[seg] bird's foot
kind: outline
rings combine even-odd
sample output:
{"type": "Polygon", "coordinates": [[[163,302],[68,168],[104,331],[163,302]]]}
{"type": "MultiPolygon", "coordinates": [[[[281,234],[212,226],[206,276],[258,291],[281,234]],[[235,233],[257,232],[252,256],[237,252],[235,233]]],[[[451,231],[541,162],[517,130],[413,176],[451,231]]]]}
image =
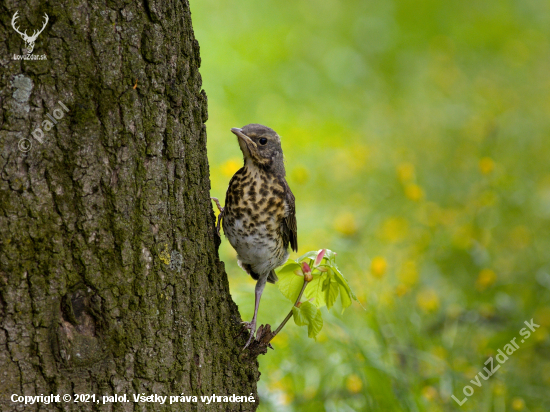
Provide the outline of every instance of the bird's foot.
{"type": "Polygon", "coordinates": [[[217,207],[220,212],[223,212],[224,208],[222,207],[221,206],[218,198],[214,197],[211,197],[211,201],[212,200],[216,203],[217,207]]]}
{"type": "Polygon", "coordinates": [[[243,349],[243,350],[247,348],[252,342],[254,339],[254,337],[256,329],[256,321],[254,320],[251,322],[243,322],[243,324],[246,328],[250,330],[250,335],[248,340],[246,344],[243,349]]]}
{"type": "MultiPolygon", "coordinates": [[[[249,338],[246,344],[241,351],[245,352],[245,348],[248,355],[252,357],[256,357],[262,354],[266,354],[268,349],[269,348],[274,349],[270,342],[276,336],[271,330],[271,326],[268,324],[264,325],[260,325],[254,334],[252,327],[249,338]]],[[[249,322],[243,322],[248,328],[249,322]]],[[[243,330],[244,333],[244,327],[243,330]]]]}
{"type": "Polygon", "coordinates": [[[252,328],[252,322],[248,322],[242,321],[241,323],[246,329],[251,330],[252,328]]]}
{"type": "Polygon", "coordinates": [[[220,213],[219,214],[217,219],[216,230],[218,236],[221,237],[220,234],[221,220],[223,217],[224,208],[222,207],[221,206],[219,201],[218,198],[212,197],[211,196],[211,200],[213,200],[216,204],[220,213]]]}

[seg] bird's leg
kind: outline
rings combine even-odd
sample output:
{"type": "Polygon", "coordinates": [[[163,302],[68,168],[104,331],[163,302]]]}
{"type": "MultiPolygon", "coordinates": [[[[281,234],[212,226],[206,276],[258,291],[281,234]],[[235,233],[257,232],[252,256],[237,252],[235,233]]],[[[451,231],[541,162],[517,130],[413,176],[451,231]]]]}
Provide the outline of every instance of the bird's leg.
{"type": "Polygon", "coordinates": [[[255,306],[253,318],[251,322],[247,326],[250,330],[250,336],[244,348],[245,350],[249,346],[253,339],[256,329],[257,312],[258,312],[260,300],[267,280],[267,276],[263,276],[256,282],[255,293],[255,306]]]}
{"type": "Polygon", "coordinates": [[[221,207],[219,200],[217,199],[219,198],[211,197],[211,201],[212,199],[216,204],[220,213],[219,214],[218,216],[216,228],[218,236],[220,236],[220,232],[221,220],[223,216],[224,209],[225,208],[221,207]]]}

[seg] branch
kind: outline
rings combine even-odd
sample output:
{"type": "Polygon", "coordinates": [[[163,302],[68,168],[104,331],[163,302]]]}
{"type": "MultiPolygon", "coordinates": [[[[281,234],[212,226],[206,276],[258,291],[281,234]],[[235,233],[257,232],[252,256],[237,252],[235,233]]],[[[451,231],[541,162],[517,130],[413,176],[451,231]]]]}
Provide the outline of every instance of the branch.
{"type": "MultiPolygon", "coordinates": [[[[292,309],[277,329],[274,331],[272,336],[268,343],[278,334],[288,321],[292,315],[293,313],[292,309]]],[[[308,283],[309,283],[305,276],[304,277],[304,282],[301,290],[294,305],[295,306],[297,307],[298,302],[299,303],[305,289],[308,283]]]]}

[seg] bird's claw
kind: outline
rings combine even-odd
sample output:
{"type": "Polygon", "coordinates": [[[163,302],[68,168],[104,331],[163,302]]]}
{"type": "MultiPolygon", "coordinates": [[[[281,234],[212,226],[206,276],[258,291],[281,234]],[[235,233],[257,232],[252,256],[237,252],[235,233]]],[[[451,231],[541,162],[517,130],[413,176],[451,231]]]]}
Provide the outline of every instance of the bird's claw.
{"type": "Polygon", "coordinates": [[[252,327],[251,322],[247,322],[243,321],[241,323],[246,329],[251,330],[252,327]]]}
{"type": "Polygon", "coordinates": [[[254,339],[254,331],[251,331],[250,336],[247,342],[243,348],[244,351],[250,344],[251,344],[254,339]]]}
{"type": "Polygon", "coordinates": [[[250,330],[250,335],[248,340],[243,349],[243,350],[247,348],[252,342],[254,339],[254,337],[256,329],[256,322],[252,321],[253,322],[242,322],[243,325],[249,330],[250,330]]]}
{"type": "Polygon", "coordinates": [[[219,213],[217,221],[216,230],[218,236],[221,237],[220,233],[221,221],[221,220],[223,217],[224,208],[222,207],[221,206],[218,198],[212,197],[211,196],[211,200],[213,200],[216,204],[220,213],[219,213]]]}

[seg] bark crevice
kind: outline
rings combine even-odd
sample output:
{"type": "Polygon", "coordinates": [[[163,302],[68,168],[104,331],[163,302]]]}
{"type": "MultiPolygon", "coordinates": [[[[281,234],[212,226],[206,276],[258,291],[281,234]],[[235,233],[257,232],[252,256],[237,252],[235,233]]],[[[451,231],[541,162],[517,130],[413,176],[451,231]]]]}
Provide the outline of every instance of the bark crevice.
{"type": "MultiPolygon", "coordinates": [[[[206,149],[207,96],[201,87],[199,46],[193,35],[188,2],[151,0],[129,4],[121,1],[77,3],[69,1],[39,6],[31,2],[19,9],[23,26],[46,11],[51,21],[37,40],[33,54],[47,54],[47,60],[29,61],[12,60],[12,55],[21,53],[24,42],[9,26],[0,26],[0,63],[3,67],[0,77],[0,372],[0,410],[16,410],[18,406],[10,401],[11,394],[23,395],[92,393],[105,395],[141,393],[167,395],[255,394],[259,376],[257,360],[242,353],[245,337],[239,338],[241,318],[229,292],[227,277],[216,252],[220,242],[215,233],[206,149]],[[60,101],[70,110],[38,140],[31,135],[58,106],[60,101]],[[33,146],[24,153],[19,147],[20,139],[28,139],[33,146]]],[[[141,410],[144,404],[51,404],[49,410],[141,410]]],[[[180,411],[210,410],[255,411],[257,403],[202,405],[179,403],[171,407],[180,411]]],[[[1,4],[2,15],[11,16],[17,10],[1,4]]],[[[166,410],[166,405],[148,404],[145,410],[166,410]]],[[[36,404],[24,410],[39,410],[36,404]]]]}

